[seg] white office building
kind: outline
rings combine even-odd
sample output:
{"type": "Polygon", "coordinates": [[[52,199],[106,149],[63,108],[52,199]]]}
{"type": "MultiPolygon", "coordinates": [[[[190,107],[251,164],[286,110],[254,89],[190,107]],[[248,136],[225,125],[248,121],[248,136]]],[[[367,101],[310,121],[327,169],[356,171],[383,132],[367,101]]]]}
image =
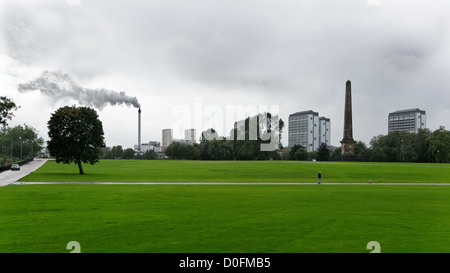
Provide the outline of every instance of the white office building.
{"type": "Polygon", "coordinates": [[[185,137],[184,139],[186,143],[191,144],[196,143],[196,129],[186,129],[185,132],[185,137]]]}
{"type": "Polygon", "coordinates": [[[418,133],[418,130],[426,128],[426,112],[417,108],[413,109],[399,110],[388,114],[388,133],[395,131],[406,131],[412,133],[418,133]]]}
{"type": "MultiPolygon", "coordinates": [[[[148,151],[155,151],[155,148],[160,146],[160,142],[156,141],[151,141],[147,143],[142,143],[140,148],[141,148],[140,152],[143,153],[147,152],[148,151]]],[[[138,145],[134,145],[134,148],[137,152],[139,148],[139,146],[138,145]]]]}
{"type": "Polygon", "coordinates": [[[162,145],[164,148],[162,149],[164,149],[170,145],[172,143],[173,139],[173,129],[163,129],[162,132],[162,145]]]}
{"type": "Polygon", "coordinates": [[[330,139],[331,141],[331,123],[329,118],[324,117],[320,117],[319,120],[319,146],[323,143],[324,143],[328,146],[331,146],[330,139]]]}
{"type": "Polygon", "coordinates": [[[318,149],[321,143],[325,143],[330,146],[331,126],[330,119],[325,117],[319,117],[318,113],[311,110],[308,111],[298,112],[290,115],[288,123],[288,145],[290,148],[297,144],[305,147],[308,152],[314,151],[318,149]]]}

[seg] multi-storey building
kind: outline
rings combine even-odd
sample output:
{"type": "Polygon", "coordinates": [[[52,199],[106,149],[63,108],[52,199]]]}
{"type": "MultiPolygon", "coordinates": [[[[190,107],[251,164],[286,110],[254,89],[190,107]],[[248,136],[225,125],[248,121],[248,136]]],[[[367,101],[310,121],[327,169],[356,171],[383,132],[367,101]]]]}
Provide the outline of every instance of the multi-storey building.
{"type": "Polygon", "coordinates": [[[426,112],[417,108],[414,109],[400,110],[388,114],[388,133],[395,131],[405,131],[413,133],[417,133],[419,129],[423,129],[426,128],[426,112]]]}
{"type": "Polygon", "coordinates": [[[191,144],[196,143],[196,129],[186,129],[185,132],[185,139],[184,137],[185,142],[191,144]]]}
{"type": "Polygon", "coordinates": [[[320,117],[319,120],[319,147],[320,145],[320,144],[324,143],[328,146],[331,146],[331,142],[330,144],[331,138],[331,123],[329,118],[324,117],[320,117]]]}
{"type": "Polygon", "coordinates": [[[173,139],[173,129],[163,129],[162,132],[162,145],[163,149],[164,149],[170,145],[172,143],[173,139]]]}
{"type": "Polygon", "coordinates": [[[288,146],[292,147],[297,144],[302,146],[306,148],[308,152],[314,151],[318,149],[321,143],[325,143],[330,146],[331,127],[330,118],[320,117],[318,113],[311,110],[308,111],[298,112],[290,115],[288,123],[288,146]]]}
{"type": "Polygon", "coordinates": [[[142,154],[148,151],[155,151],[156,146],[157,147],[158,147],[162,146],[160,145],[161,143],[157,141],[151,141],[147,143],[142,143],[139,152],[139,145],[134,145],[134,149],[142,154]]]}

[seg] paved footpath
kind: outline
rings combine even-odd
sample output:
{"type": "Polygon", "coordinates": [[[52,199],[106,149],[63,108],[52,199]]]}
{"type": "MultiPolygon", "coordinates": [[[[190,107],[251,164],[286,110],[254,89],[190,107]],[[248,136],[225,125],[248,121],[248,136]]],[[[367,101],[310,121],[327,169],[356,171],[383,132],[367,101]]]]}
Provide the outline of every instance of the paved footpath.
{"type": "Polygon", "coordinates": [[[15,182],[10,185],[34,185],[57,184],[69,184],[92,185],[281,185],[316,185],[320,186],[337,185],[425,185],[429,186],[433,185],[444,186],[449,186],[450,183],[321,183],[320,185],[317,183],[299,183],[291,182],[293,183],[277,182],[15,182]]]}
{"type": "Polygon", "coordinates": [[[0,175],[0,186],[5,186],[11,184],[15,182],[34,171],[43,165],[47,160],[48,159],[43,159],[37,158],[32,161],[21,166],[20,165],[21,169],[18,171],[12,171],[10,170],[1,172],[0,175]]]}

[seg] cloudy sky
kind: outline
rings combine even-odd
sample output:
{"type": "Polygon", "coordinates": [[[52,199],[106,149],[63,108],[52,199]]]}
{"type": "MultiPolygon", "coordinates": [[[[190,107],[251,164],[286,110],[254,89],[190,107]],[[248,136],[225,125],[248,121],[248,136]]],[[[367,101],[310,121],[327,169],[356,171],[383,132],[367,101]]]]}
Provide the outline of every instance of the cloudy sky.
{"type": "MultiPolygon", "coordinates": [[[[14,1],[0,2],[0,95],[8,96],[21,106],[10,125],[27,124],[33,126],[47,140],[47,123],[52,112],[64,105],[85,105],[96,107],[103,124],[107,146],[120,145],[131,148],[137,141],[137,105],[142,107],[142,141],[161,140],[161,129],[174,128],[174,138],[184,138],[183,129],[194,127],[198,132],[212,126],[222,133],[232,126],[227,118],[233,108],[277,110],[286,125],[289,114],[310,109],[331,119],[332,144],[338,146],[343,134],[345,81],[352,80],[354,138],[368,143],[373,136],[387,133],[387,117],[389,112],[402,109],[419,108],[427,112],[427,127],[434,131],[442,125],[450,129],[450,1],[442,0],[422,1],[400,0],[310,0],[157,0],[141,1],[71,0],[14,1]]],[[[287,125],[282,140],[287,145],[287,125]]]]}

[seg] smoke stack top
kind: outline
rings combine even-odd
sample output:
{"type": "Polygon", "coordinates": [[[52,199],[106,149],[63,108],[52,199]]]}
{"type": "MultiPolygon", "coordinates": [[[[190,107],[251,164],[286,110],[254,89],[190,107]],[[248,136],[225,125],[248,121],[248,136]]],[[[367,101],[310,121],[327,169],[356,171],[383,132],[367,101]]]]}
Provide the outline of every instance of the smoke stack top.
{"type": "Polygon", "coordinates": [[[124,91],[117,92],[115,91],[102,88],[98,89],[93,89],[81,87],[75,82],[72,79],[69,75],[60,71],[44,71],[39,78],[23,84],[19,84],[18,89],[21,93],[38,90],[45,95],[56,100],[67,98],[75,99],[82,105],[94,107],[98,109],[101,109],[109,103],[111,105],[124,104],[138,108],[140,108],[140,105],[136,97],[127,96],[124,91]]]}

